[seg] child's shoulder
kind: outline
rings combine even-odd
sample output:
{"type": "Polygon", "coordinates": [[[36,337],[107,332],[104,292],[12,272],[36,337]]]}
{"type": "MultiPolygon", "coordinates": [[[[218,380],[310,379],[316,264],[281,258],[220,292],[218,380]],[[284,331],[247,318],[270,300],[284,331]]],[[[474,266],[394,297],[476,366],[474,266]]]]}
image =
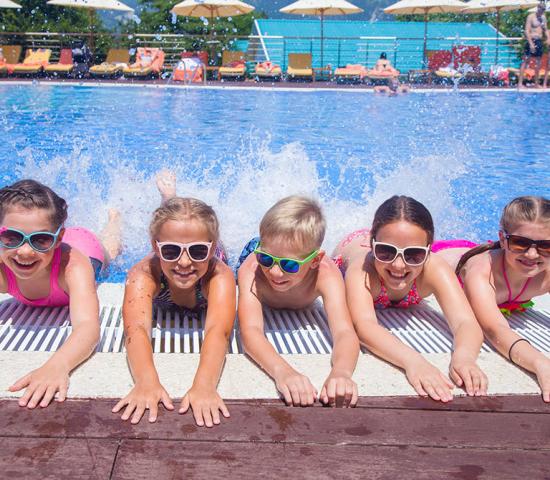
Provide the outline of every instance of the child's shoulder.
{"type": "Polygon", "coordinates": [[[138,279],[141,278],[150,278],[157,282],[160,282],[161,272],[160,263],[158,257],[157,257],[151,253],[142,259],[131,267],[128,272],[128,278],[138,279]]]}

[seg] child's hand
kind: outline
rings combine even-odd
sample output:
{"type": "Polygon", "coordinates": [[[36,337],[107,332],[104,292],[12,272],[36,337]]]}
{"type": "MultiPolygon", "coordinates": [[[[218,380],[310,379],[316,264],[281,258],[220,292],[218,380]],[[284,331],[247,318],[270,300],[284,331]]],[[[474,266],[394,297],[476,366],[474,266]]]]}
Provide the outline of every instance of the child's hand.
{"type": "Polygon", "coordinates": [[[452,400],[453,396],[452,393],[453,383],[438,369],[423,358],[412,362],[406,369],[406,375],[409,382],[420,396],[428,396],[435,400],[445,402],[452,400]]]}
{"type": "Polygon", "coordinates": [[[326,405],[340,407],[353,407],[356,405],[358,398],[358,391],[356,383],[349,376],[332,371],[325,382],[321,391],[320,397],[320,401],[326,405]]]}
{"type": "Polygon", "coordinates": [[[202,426],[211,427],[220,424],[220,417],[219,412],[221,411],[224,417],[228,418],[230,414],[222,399],[217,392],[215,388],[193,386],[183,397],[179,411],[180,414],[185,414],[191,406],[195,421],[198,426],[202,426]]]}
{"type": "Polygon", "coordinates": [[[69,381],[69,372],[65,369],[54,363],[46,363],[46,364],[22,377],[9,387],[9,391],[14,392],[27,388],[19,401],[19,406],[32,409],[39,405],[44,408],[48,406],[58,391],[59,393],[56,400],[61,402],[66,399],[67,392],[69,381]]]}
{"type": "Polygon", "coordinates": [[[469,396],[483,396],[487,394],[488,379],[482,370],[477,365],[474,361],[463,358],[453,353],[449,369],[450,376],[457,386],[461,387],[463,386],[469,396]]]}
{"type": "Polygon", "coordinates": [[[317,396],[317,391],[310,381],[309,378],[297,372],[291,368],[286,368],[282,373],[275,375],[276,388],[282,394],[287,405],[300,406],[308,406],[313,405],[317,396]]]}
{"type": "Polygon", "coordinates": [[[536,374],[543,398],[544,402],[550,402],[550,361],[547,357],[541,356],[540,360],[535,363],[534,373],[536,374]]]}
{"type": "Polygon", "coordinates": [[[132,415],[131,423],[135,424],[139,423],[146,409],[149,409],[149,422],[155,422],[158,414],[158,405],[160,401],[167,410],[173,410],[174,406],[167,392],[159,382],[147,384],[136,384],[129,394],[118,402],[112,410],[113,413],[118,413],[125,405],[126,407],[121,417],[122,420],[127,421],[132,415]]]}

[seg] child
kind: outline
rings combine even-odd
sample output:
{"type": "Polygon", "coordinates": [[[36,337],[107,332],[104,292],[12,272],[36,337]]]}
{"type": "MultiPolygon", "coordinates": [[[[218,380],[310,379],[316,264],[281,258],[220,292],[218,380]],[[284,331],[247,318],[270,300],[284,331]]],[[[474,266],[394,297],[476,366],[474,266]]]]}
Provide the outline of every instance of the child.
{"type": "Polygon", "coordinates": [[[205,334],[200,356],[200,361],[193,384],[183,398],[179,413],[184,413],[191,407],[197,425],[210,427],[220,423],[219,410],[225,417],[229,417],[229,412],[216,390],[235,316],[236,304],[236,287],[232,271],[221,259],[218,219],[212,208],[197,199],[172,197],[175,193],[175,177],[168,172],[158,177],[157,183],[165,203],[154,212],[150,228],[151,243],[153,251],[130,270],[126,283],[123,307],[124,332],[129,364],[135,381],[135,387],[112,409],[115,413],[126,407],[121,417],[124,421],[131,417],[131,423],[139,423],[145,409],[149,409],[149,422],[156,421],[159,401],[170,411],[174,408],[169,395],[160,383],[154,364],[150,339],[153,307],[193,310],[197,312],[206,310],[205,334]]]}
{"type": "Polygon", "coordinates": [[[550,359],[532,347],[528,340],[522,338],[510,328],[506,317],[512,312],[523,311],[533,305],[532,297],[550,293],[550,200],[542,197],[533,197],[527,196],[514,199],[505,207],[500,222],[499,240],[481,245],[469,250],[462,248],[453,248],[454,241],[445,246],[448,247],[436,254],[442,256],[454,266],[464,285],[464,289],[479,322],[489,340],[496,349],[513,363],[535,374],[545,402],[550,402],[550,359]]]}
{"type": "Polygon", "coordinates": [[[345,273],[348,306],[359,338],[372,352],[404,370],[408,380],[419,395],[446,402],[452,399],[452,384],[447,377],[418,353],[403,343],[377,322],[375,309],[388,307],[407,308],[418,303],[426,296],[434,293],[447,319],[456,341],[450,364],[450,376],[457,385],[464,386],[468,395],[486,395],[487,379],[475,363],[483,340],[482,332],[452,270],[446,262],[435,256],[430,255],[430,246],[433,242],[434,228],[430,212],[419,202],[407,196],[394,196],[383,203],[376,211],[371,230],[362,230],[349,235],[337,248],[337,261],[345,273]]]}
{"type": "Polygon", "coordinates": [[[245,259],[238,271],[239,299],[238,313],[241,337],[247,352],[274,380],[277,388],[288,405],[301,406],[312,405],[317,397],[317,391],[308,378],[295,370],[279,355],[264,335],[262,303],[272,308],[302,309],[311,305],[317,297],[322,296],[333,340],[332,369],[321,390],[320,399],[323,403],[331,405],[354,406],[357,401],[357,387],[351,378],[358,358],[359,346],[345,302],[345,287],[337,267],[320,249],[325,234],[325,221],[318,204],[307,198],[292,196],[278,201],[264,216],[260,225],[260,237],[248,243],[248,253],[255,252],[245,259]]]}
{"type": "Polygon", "coordinates": [[[102,234],[103,244],[90,232],[82,228],[63,228],[67,217],[67,203],[49,188],[33,180],[23,180],[0,190],[0,292],[9,294],[26,305],[52,307],[70,305],[72,333],[60,348],[44,365],[21,378],[8,389],[13,392],[26,389],[18,404],[32,409],[37,406],[46,407],[57,394],[57,401],[64,401],[66,397],[70,372],[91,354],[99,339],[99,304],[96,291],[95,279],[100,270],[120,252],[120,225],[118,212],[110,210],[109,222],[102,234]]]}

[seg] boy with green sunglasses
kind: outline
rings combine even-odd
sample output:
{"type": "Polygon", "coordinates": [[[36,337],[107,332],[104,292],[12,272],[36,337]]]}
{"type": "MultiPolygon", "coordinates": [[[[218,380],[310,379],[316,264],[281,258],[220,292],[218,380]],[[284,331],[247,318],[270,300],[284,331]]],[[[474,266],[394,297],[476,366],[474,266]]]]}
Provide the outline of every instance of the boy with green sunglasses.
{"type": "Polygon", "coordinates": [[[265,215],[260,224],[260,238],[250,241],[241,257],[238,272],[239,296],[238,314],[241,337],[247,354],[265,370],[275,382],[277,388],[288,405],[301,406],[312,405],[318,398],[322,403],[334,406],[354,406],[357,401],[357,386],[351,378],[358,358],[359,344],[346,303],[344,282],[338,267],[320,250],[325,231],[325,220],[318,204],[308,198],[293,196],[278,201],[265,215]],[[263,305],[276,309],[303,309],[309,307],[318,297],[322,298],[333,340],[332,369],[322,387],[320,395],[308,377],[291,367],[268,340],[264,334],[263,305]]]}

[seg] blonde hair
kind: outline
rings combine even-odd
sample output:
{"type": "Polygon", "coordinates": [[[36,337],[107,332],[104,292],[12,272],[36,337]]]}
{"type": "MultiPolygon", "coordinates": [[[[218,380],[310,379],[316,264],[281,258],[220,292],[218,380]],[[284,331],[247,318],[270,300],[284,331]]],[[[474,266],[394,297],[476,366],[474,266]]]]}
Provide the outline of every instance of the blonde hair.
{"type": "Polygon", "coordinates": [[[311,251],[320,248],[324,239],[326,227],[326,222],[320,206],[317,202],[309,198],[298,196],[290,196],[280,200],[268,210],[262,219],[260,225],[260,238],[262,241],[266,239],[283,239],[289,243],[311,251]]]}
{"type": "MultiPolygon", "coordinates": [[[[530,196],[522,196],[514,199],[505,206],[500,221],[500,228],[508,234],[521,224],[526,223],[546,223],[550,225],[550,200],[544,197],[530,196]]],[[[499,240],[492,242],[488,242],[473,248],[464,254],[458,263],[455,271],[458,275],[465,264],[471,257],[489,250],[495,250],[501,248],[499,240]]]]}
{"type": "Polygon", "coordinates": [[[193,198],[188,198],[174,197],[164,203],[154,211],[152,220],[150,224],[149,230],[151,238],[155,238],[158,234],[163,224],[169,220],[180,221],[185,221],[196,220],[202,223],[206,227],[210,241],[217,243],[219,238],[219,223],[216,214],[212,208],[200,200],[193,198]]]}

